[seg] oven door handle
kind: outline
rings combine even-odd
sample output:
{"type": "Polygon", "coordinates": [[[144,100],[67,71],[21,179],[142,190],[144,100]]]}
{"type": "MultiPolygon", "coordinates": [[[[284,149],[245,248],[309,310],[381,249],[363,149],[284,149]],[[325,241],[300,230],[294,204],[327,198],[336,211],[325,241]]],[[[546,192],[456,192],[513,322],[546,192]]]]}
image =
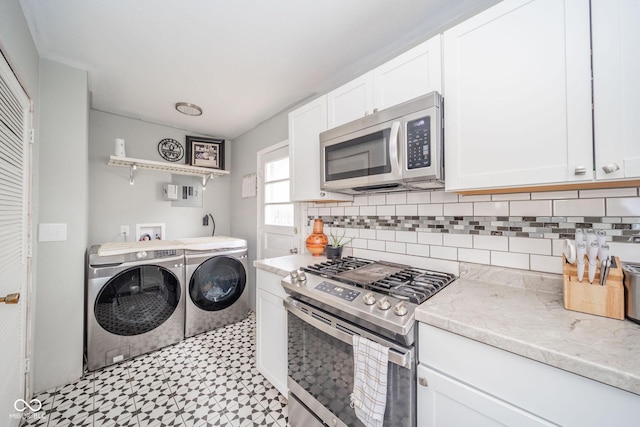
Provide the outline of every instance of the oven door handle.
{"type": "MultiPolygon", "coordinates": [[[[335,328],[331,325],[324,322],[306,313],[294,305],[289,299],[283,301],[285,307],[289,312],[297,317],[304,322],[333,337],[353,347],[353,334],[351,334],[335,328]]],[[[412,368],[412,351],[409,349],[403,353],[393,348],[389,348],[388,358],[390,362],[405,368],[410,369],[412,368]]],[[[357,334],[367,338],[368,334],[363,333],[361,334],[357,334]]],[[[358,329],[353,327],[350,329],[358,329]]]]}

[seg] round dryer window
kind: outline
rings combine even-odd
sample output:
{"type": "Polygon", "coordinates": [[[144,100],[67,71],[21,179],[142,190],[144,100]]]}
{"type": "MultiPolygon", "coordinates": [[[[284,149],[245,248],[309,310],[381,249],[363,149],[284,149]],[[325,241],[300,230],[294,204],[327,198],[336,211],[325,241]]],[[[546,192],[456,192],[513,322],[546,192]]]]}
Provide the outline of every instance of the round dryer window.
{"type": "Polygon", "coordinates": [[[100,291],[95,304],[95,314],[97,322],[105,329],[114,334],[124,336],[138,335],[151,331],[165,322],[175,310],[180,300],[180,287],[178,279],[172,272],[161,267],[152,265],[145,265],[123,271],[108,281],[100,291]]]}
{"type": "Polygon", "coordinates": [[[209,259],[201,264],[194,272],[189,283],[189,289],[191,298],[193,302],[198,308],[208,311],[216,311],[224,309],[230,306],[239,299],[246,285],[246,273],[243,264],[235,258],[224,256],[218,256],[209,259]]]}

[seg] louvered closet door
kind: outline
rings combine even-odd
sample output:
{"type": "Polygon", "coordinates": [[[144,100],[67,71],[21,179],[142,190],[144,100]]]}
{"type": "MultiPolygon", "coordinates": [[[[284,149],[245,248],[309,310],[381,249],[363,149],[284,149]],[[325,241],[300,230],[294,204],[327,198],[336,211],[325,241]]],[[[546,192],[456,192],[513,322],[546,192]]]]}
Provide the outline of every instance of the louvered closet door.
{"type": "Polygon", "coordinates": [[[0,54],[0,297],[14,293],[20,293],[20,298],[17,304],[0,303],[0,366],[2,370],[0,392],[0,420],[8,420],[8,426],[18,426],[20,416],[28,414],[23,403],[16,399],[25,399],[25,362],[27,325],[26,327],[28,270],[27,244],[29,237],[28,228],[30,183],[29,176],[30,148],[28,142],[30,119],[30,102],[4,58],[0,54]]]}

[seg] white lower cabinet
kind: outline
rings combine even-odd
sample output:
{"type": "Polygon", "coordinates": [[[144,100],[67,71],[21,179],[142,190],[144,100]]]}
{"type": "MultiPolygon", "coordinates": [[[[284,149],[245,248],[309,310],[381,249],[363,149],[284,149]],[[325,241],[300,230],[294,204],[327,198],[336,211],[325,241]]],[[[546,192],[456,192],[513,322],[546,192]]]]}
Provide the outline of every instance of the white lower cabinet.
{"type": "Polygon", "coordinates": [[[503,401],[425,366],[421,364],[418,368],[419,385],[418,390],[418,425],[422,427],[469,426],[548,426],[552,424],[503,401]]]}
{"type": "Polygon", "coordinates": [[[282,395],[286,397],[288,393],[287,382],[287,312],[283,305],[286,295],[280,283],[283,277],[257,268],[256,277],[256,362],[258,371],[270,382],[275,386],[282,395]]]}
{"type": "Polygon", "coordinates": [[[420,322],[419,327],[418,410],[418,426],[531,426],[554,425],[587,427],[612,426],[638,426],[640,418],[640,396],[515,354],[420,322]]]}

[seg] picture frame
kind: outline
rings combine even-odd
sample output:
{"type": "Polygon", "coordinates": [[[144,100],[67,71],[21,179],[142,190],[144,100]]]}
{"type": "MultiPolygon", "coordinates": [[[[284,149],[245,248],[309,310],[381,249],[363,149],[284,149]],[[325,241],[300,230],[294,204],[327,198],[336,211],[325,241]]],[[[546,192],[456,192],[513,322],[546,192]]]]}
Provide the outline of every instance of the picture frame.
{"type": "Polygon", "coordinates": [[[186,136],[186,164],[193,166],[203,167],[215,169],[224,170],[224,158],[225,160],[224,146],[225,140],[223,139],[206,138],[193,136],[186,136]]]}

